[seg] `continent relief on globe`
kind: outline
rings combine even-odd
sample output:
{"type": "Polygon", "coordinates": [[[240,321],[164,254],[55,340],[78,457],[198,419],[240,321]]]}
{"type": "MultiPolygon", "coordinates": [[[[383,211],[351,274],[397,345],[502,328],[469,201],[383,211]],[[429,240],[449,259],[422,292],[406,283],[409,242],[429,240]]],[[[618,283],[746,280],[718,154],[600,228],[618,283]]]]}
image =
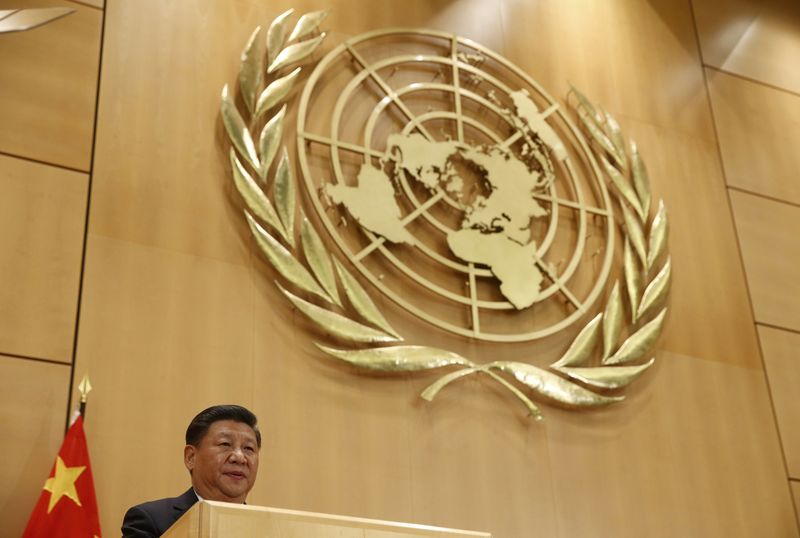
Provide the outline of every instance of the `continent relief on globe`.
{"type": "MultiPolygon", "coordinates": [[[[395,175],[402,173],[419,182],[432,192],[444,191],[458,196],[465,182],[454,169],[453,158],[458,157],[473,164],[490,188],[489,196],[478,196],[464,207],[465,216],[459,229],[447,233],[447,246],[459,259],[487,266],[499,281],[501,294],[518,310],[532,305],[539,295],[543,278],[537,264],[537,243],[531,239],[530,224],[532,219],[544,217],[547,213],[533,198],[534,191],[543,185],[542,171],[532,170],[509,150],[499,145],[473,146],[452,141],[431,141],[417,133],[389,135],[387,142],[387,154],[394,163],[395,175]]],[[[393,243],[414,245],[415,239],[406,229],[401,210],[395,199],[395,187],[392,177],[371,163],[364,163],[357,176],[357,185],[327,184],[325,190],[335,203],[344,205],[361,226],[393,243]]],[[[525,92],[511,93],[518,117],[525,121],[526,127],[549,147],[559,160],[566,155],[563,145],[525,92]]]]}

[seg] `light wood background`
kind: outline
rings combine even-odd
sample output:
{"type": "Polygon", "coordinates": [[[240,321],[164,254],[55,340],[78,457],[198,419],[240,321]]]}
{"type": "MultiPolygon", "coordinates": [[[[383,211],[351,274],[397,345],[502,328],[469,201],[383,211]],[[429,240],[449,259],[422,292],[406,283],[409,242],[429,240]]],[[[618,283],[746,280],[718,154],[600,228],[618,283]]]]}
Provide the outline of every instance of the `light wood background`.
{"type": "MultiPolygon", "coordinates": [[[[800,378],[800,301],[794,268],[800,263],[798,176],[800,30],[797,6],[788,2],[632,0],[372,1],[112,0],[48,3],[75,7],[78,13],[28,33],[0,35],[0,419],[9,432],[0,473],[0,536],[19,536],[55,456],[79,378],[88,371],[94,385],[86,423],[104,535],[116,536],[124,509],[143,500],[179,494],[189,483],[181,460],[183,431],[193,415],[208,404],[241,402],[258,413],[264,433],[261,474],[248,502],[276,507],[489,531],[497,538],[532,536],[799,536],[793,494],[800,492],[800,412],[791,381],[800,378]],[[255,25],[265,25],[289,6],[301,12],[330,7],[328,46],[367,30],[391,26],[431,27],[464,35],[502,53],[560,98],[572,83],[608,109],[637,142],[648,164],[656,196],[663,197],[670,212],[673,286],[667,329],[657,349],[658,365],[629,391],[626,403],[595,412],[577,413],[545,407],[546,421],[533,424],[510,395],[475,377],[447,389],[430,405],[417,397],[433,376],[388,377],[363,375],[319,356],[302,315],[291,309],[272,283],[276,276],[253,246],[228,178],[225,137],[218,114],[220,88],[235,81],[240,50],[255,25]]],[[[410,341],[468,351],[476,347],[425,327],[388,303],[382,306],[410,341]]],[[[536,344],[502,347],[497,354],[514,359],[537,357],[536,344]]],[[[0,9],[36,6],[33,0],[0,0],[0,9]]]]}

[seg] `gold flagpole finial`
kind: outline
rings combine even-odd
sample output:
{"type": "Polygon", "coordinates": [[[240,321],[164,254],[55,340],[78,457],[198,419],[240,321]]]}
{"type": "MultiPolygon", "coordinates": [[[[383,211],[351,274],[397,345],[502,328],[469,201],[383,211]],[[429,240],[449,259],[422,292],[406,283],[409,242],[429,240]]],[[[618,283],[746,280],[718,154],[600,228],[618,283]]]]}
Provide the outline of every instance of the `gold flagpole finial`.
{"type": "Polygon", "coordinates": [[[89,379],[88,374],[85,373],[81,381],[78,386],[78,389],[81,395],[80,403],[84,404],[86,403],[88,394],[92,389],[92,387],[89,379]]]}

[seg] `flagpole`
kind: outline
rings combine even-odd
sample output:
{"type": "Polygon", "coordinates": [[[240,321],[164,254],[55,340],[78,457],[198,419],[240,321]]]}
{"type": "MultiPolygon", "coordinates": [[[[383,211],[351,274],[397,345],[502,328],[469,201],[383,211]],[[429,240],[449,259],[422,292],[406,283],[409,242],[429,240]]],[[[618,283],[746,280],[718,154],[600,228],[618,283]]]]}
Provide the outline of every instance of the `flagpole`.
{"type": "MultiPolygon", "coordinates": [[[[22,537],[27,538],[58,537],[101,537],[98,508],[87,443],[82,421],[77,419],[70,424],[49,476],[46,480],[31,514],[22,537]]],[[[81,396],[79,412],[85,414],[87,397],[91,387],[88,376],[84,376],[78,387],[81,396]]]]}
{"type": "Polygon", "coordinates": [[[79,407],[79,412],[85,421],[86,408],[88,393],[93,389],[86,372],[78,386],[78,389],[81,395],[79,407]]]}

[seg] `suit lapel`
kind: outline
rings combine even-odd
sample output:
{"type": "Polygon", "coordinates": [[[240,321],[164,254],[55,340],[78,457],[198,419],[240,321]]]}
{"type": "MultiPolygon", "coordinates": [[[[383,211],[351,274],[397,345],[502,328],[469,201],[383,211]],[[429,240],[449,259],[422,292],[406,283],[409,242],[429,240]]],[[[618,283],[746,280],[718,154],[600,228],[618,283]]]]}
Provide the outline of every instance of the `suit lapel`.
{"type": "Polygon", "coordinates": [[[185,512],[193,505],[199,500],[191,487],[179,497],[175,498],[173,504],[173,508],[177,511],[181,513],[185,512]]]}

